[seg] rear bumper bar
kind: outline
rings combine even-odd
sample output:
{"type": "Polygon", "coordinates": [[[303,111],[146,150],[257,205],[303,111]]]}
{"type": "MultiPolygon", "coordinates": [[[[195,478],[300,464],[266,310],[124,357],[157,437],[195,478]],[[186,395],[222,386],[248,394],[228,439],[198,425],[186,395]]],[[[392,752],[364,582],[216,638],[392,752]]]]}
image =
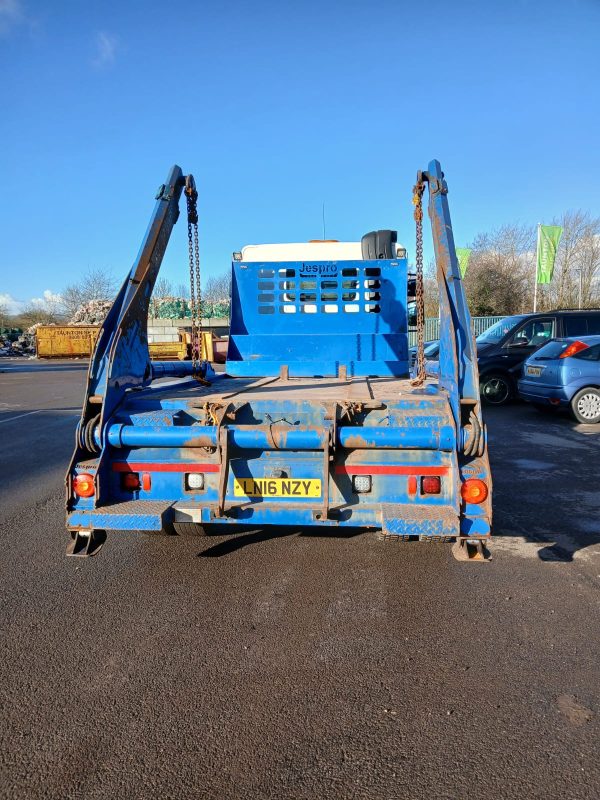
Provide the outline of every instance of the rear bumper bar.
{"type": "Polygon", "coordinates": [[[518,381],[518,389],[519,393],[523,399],[529,402],[544,404],[552,404],[569,405],[570,399],[566,392],[565,387],[556,385],[544,385],[537,382],[522,379],[518,381]]]}
{"type": "MultiPolygon", "coordinates": [[[[349,449],[412,449],[453,451],[456,445],[454,428],[448,424],[432,427],[362,426],[337,427],[337,445],[349,449]]],[[[219,442],[219,427],[202,425],[153,427],[113,423],[106,428],[105,435],[108,444],[116,448],[149,447],[217,447],[219,442]]],[[[260,426],[233,426],[220,429],[227,431],[228,444],[239,449],[284,450],[324,450],[331,437],[331,429],[319,427],[282,425],[260,426]]]]}
{"type": "Polygon", "coordinates": [[[425,538],[464,536],[470,538],[487,538],[490,534],[489,522],[483,517],[475,518],[457,514],[452,507],[444,505],[377,504],[352,507],[331,508],[326,519],[322,507],[306,503],[248,503],[229,508],[224,516],[219,516],[216,504],[204,505],[181,503],[131,501],[91,510],[76,510],[69,515],[67,527],[72,530],[82,529],[89,530],[160,531],[173,521],[225,526],[249,524],[262,526],[331,527],[375,528],[383,530],[386,535],[404,537],[417,536],[425,538]]]}

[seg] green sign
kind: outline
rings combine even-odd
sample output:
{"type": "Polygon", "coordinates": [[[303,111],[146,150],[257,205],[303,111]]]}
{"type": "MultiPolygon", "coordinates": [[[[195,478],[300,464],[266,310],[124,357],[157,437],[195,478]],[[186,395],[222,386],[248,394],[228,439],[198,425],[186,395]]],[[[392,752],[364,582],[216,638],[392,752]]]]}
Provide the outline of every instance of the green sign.
{"type": "Polygon", "coordinates": [[[539,225],[537,253],[537,284],[549,284],[552,280],[557,249],[563,230],[561,226],[553,226],[539,225]]]}
{"type": "Polygon", "coordinates": [[[456,252],[458,260],[460,273],[462,278],[464,278],[466,274],[468,266],[471,253],[471,249],[463,248],[456,248],[456,252]]]}

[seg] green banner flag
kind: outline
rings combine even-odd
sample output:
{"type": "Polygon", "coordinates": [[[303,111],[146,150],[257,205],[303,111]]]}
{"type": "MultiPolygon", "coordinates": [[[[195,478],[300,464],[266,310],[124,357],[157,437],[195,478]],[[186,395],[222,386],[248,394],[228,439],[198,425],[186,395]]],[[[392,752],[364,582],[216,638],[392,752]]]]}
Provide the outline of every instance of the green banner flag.
{"type": "Polygon", "coordinates": [[[538,235],[537,258],[537,284],[549,284],[552,280],[557,249],[563,230],[561,226],[554,226],[540,225],[538,235]]]}
{"type": "Polygon", "coordinates": [[[471,253],[471,249],[463,248],[456,248],[456,252],[459,264],[459,268],[461,276],[461,279],[465,277],[467,270],[471,253]]]}

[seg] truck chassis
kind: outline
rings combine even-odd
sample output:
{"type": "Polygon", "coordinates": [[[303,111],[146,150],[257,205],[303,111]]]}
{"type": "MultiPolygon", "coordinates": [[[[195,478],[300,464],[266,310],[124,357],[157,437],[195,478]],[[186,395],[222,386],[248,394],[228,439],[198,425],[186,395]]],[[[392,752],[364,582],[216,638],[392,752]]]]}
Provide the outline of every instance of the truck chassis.
{"type": "Polygon", "coordinates": [[[368,258],[361,261],[250,263],[234,259],[230,348],[225,374],[215,374],[208,363],[150,363],[145,326],[150,296],[178,210],[179,195],[190,183],[176,166],[157,195],[157,205],[139,255],[102,328],[89,369],[86,397],[66,482],[69,555],[91,555],[98,551],[110,529],[202,534],[208,525],[229,533],[241,525],[377,528],[384,540],[454,541],[458,559],[483,560],[489,555],[484,546],[491,534],[491,487],[485,427],[481,416],[474,342],[454,249],[443,172],[436,161],[418,179],[429,186],[442,322],[439,375],[415,381],[408,376],[407,269],[406,257],[368,258]]]}

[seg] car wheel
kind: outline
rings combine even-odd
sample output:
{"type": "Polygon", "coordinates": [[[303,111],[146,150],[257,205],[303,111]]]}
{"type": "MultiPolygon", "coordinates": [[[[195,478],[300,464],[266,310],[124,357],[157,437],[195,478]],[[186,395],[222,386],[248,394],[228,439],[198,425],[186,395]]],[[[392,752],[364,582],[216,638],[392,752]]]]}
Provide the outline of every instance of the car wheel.
{"type": "Polygon", "coordinates": [[[489,374],[480,379],[480,393],[482,398],[487,404],[494,405],[502,405],[508,402],[511,398],[513,394],[513,387],[512,380],[507,376],[499,373],[497,374],[489,374]]]}
{"type": "Polygon", "coordinates": [[[582,389],[576,393],[571,402],[571,410],[576,420],[581,423],[585,423],[589,424],[600,423],[600,390],[590,387],[582,389]]]}

